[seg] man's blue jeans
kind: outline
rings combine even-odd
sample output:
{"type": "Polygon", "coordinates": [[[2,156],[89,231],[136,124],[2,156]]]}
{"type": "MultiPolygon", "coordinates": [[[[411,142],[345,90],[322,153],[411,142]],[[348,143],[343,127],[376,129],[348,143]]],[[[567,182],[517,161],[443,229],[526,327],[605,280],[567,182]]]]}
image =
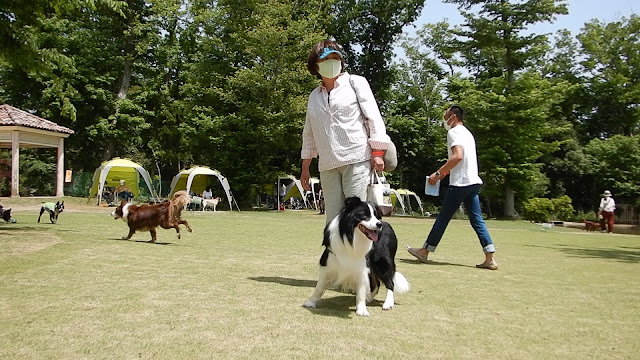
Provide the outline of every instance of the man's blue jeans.
{"type": "Polygon", "coordinates": [[[447,193],[446,193],[442,208],[436,219],[432,229],[423,247],[430,252],[434,252],[442,237],[450,220],[463,202],[468,213],[470,222],[477,235],[485,253],[494,253],[495,249],[485,223],[482,217],[478,194],[480,189],[480,184],[476,184],[463,187],[449,186],[447,193]]]}

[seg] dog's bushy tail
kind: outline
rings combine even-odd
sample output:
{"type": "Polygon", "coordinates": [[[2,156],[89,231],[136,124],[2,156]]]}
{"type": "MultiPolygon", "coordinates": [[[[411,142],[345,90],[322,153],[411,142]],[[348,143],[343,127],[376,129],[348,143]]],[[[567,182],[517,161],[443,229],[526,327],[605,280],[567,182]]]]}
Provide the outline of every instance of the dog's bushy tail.
{"type": "Polygon", "coordinates": [[[406,293],[410,290],[410,286],[407,280],[401,273],[397,272],[395,272],[393,280],[394,286],[394,293],[401,294],[406,293]]]}
{"type": "Polygon", "coordinates": [[[170,207],[170,218],[179,218],[181,214],[182,209],[189,203],[190,199],[189,194],[184,190],[176,192],[170,202],[171,206],[170,207]]]}

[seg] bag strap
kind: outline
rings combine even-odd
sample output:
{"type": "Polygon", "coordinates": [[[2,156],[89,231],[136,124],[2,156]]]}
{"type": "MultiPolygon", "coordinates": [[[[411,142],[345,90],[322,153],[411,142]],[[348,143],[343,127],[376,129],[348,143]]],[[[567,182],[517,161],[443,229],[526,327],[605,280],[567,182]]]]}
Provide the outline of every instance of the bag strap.
{"type": "Polygon", "coordinates": [[[367,137],[370,138],[370,130],[368,124],[368,119],[362,110],[361,101],[360,103],[360,98],[358,95],[358,91],[353,82],[352,75],[353,74],[348,74],[349,76],[349,81],[350,85],[354,92],[356,96],[360,110],[360,111],[364,118],[363,124],[364,124],[367,133],[367,137]]]}
{"type": "Polygon", "coordinates": [[[377,172],[378,171],[376,171],[372,169],[371,174],[371,183],[372,185],[377,184],[382,184],[382,183],[377,172]]]}

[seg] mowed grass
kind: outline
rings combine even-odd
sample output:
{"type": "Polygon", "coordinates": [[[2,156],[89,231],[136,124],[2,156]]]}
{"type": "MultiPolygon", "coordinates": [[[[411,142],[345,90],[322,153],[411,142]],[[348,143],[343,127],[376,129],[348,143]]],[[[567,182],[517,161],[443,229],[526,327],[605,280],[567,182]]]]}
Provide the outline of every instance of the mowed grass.
{"type": "Polygon", "coordinates": [[[632,359],[640,357],[640,286],[640,236],[611,235],[560,228],[542,232],[540,226],[526,222],[488,221],[489,230],[497,247],[498,272],[473,268],[483,257],[477,238],[466,220],[453,220],[430,264],[419,264],[404,249],[405,244],[420,246],[434,222],[430,219],[388,217],[400,240],[396,264],[412,285],[411,292],[396,296],[396,308],[383,312],[384,289],[369,307],[371,318],[355,316],[355,295],[328,290],[315,310],[301,307],[315,287],[325,218],[312,211],[259,212],[184,212],[195,231],[177,239],[174,230],[158,230],[158,244],[146,243],[149,233],[137,233],[130,242],[119,239],[128,232],[125,224],[107,216],[114,209],[90,206],[83,200],[66,198],[66,209],[55,226],[45,218],[37,224],[40,199],[2,199],[2,205],[13,208],[17,224],[0,223],[0,359],[317,359],[419,359],[430,358],[455,359],[632,359]]]}

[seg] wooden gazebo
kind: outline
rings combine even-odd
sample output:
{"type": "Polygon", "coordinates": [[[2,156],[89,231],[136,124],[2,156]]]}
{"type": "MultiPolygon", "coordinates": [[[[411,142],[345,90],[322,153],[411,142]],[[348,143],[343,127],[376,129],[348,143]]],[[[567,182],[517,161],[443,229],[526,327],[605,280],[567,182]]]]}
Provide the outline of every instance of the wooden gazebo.
{"type": "Polygon", "coordinates": [[[11,176],[11,197],[19,197],[19,151],[20,147],[34,148],[57,148],[56,191],[56,196],[60,197],[64,195],[63,187],[64,181],[64,139],[75,132],[72,130],[62,126],[6,104],[0,105],[0,148],[12,148],[11,176]]]}

